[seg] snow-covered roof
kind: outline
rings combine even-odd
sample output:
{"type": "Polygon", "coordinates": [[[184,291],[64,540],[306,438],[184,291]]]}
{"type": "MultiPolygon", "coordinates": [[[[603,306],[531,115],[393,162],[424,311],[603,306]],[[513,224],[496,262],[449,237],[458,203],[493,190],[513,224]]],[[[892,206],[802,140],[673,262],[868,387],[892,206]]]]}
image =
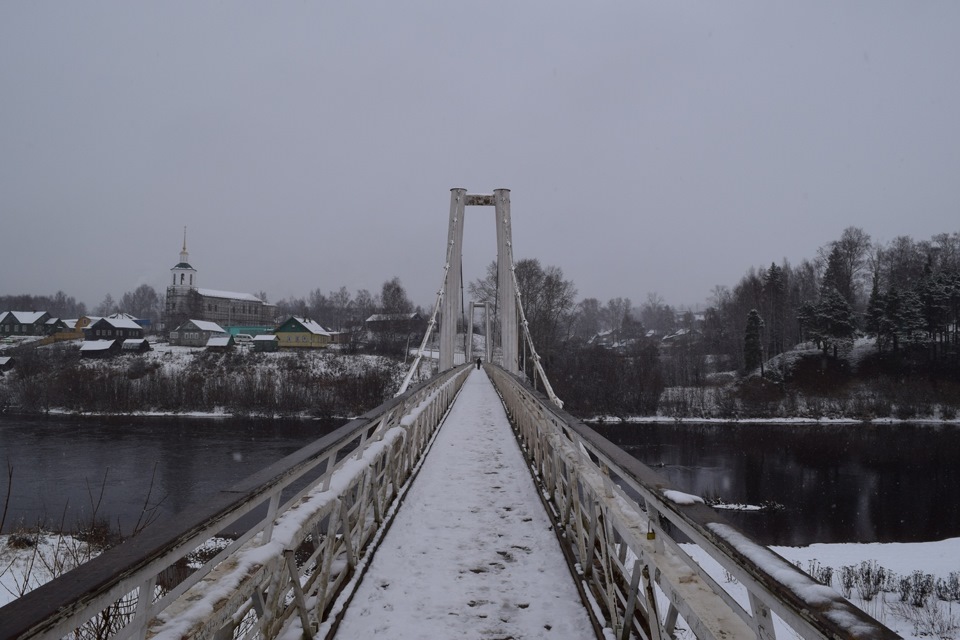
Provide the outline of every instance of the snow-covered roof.
{"type": "Polygon", "coordinates": [[[218,333],[227,333],[219,324],[211,321],[197,320],[192,319],[188,321],[197,327],[200,331],[204,331],[218,333]]]}
{"type": "Polygon", "coordinates": [[[253,336],[252,341],[277,341],[278,337],[273,334],[258,334],[260,335],[253,336]]]}
{"type": "Polygon", "coordinates": [[[47,312],[39,311],[10,311],[9,314],[11,314],[16,322],[20,324],[35,324],[47,312]]]}
{"type": "Polygon", "coordinates": [[[206,344],[206,347],[225,347],[229,346],[231,340],[230,336],[216,336],[209,338],[206,344]]]}
{"type": "Polygon", "coordinates": [[[80,351],[97,351],[110,350],[116,341],[114,340],[90,340],[83,343],[80,348],[80,351]]]}
{"type": "Polygon", "coordinates": [[[105,317],[100,319],[106,322],[116,329],[142,329],[142,327],[133,320],[126,316],[119,317],[115,316],[105,317]]]}
{"type": "Polygon", "coordinates": [[[417,313],[413,312],[412,313],[396,314],[374,314],[367,318],[366,322],[390,321],[403,320],[410,320],[417,316],[417,313]]]}
{"type": "Polygon", "coordinates": [[[122,348],[124,350],[133,350],[141,348],[143,344],[149,342],[144,338],[135,338],[131,339],[126,339],[123,341],[122,348]]]}
{"type": "Polygon", "coordinates": [[[293,316],[292,318],[298,322],[309,332],[316,335],[320,335],[329,336],[330,334],[320,325],[316,321],[306,318],[293,316]]]}
{"type": "Polygon", "coordinates": [[[4,366],[10,362],[11,358],[10,356],[0,356],[0,366],[4,366]]]}
{"type": "Polygon", "coordinates": [[[64,324],[67,328],[72,330],[75,329],[78,321],[78,319],[66,319],[62,321],[65,323],[64,324]]]}
{"type": "Polygon", "coordinates": [[[210,289],[198,288],[197,290],[200,295],[210,297],[241,300],[252,302],[262,303],[261,300],[252,294],[217,290],[210,289]]]}

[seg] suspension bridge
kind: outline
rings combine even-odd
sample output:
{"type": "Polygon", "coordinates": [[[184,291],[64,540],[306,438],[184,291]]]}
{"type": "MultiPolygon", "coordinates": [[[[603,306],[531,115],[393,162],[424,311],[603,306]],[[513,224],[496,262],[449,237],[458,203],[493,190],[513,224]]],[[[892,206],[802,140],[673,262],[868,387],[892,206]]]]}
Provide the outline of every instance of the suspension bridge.
{"type": "Polygon", "coordinates": [[[0,609],[0,638],[212,638],[545,638],[659,639],[791,638],[885,639],[899,636],[772,551],[749,540],[697,497],[686,495],[563,410],[531,341],[513,268],[509,190],[478,196],[453,188],[442,286],[423,341],[397,395],[377,408],[167,522],[160,523],[0,609]],[[494,313],[483,304],[486,340],[483,368],[473,366],[472,340],[459,338],[473,335],[473,302],[468,325],[462,321],[454,293],[461,289],[460,258],[466,207],[493,207],[497,230],[497,299],[494,313]],[[434,332],[439,331],[439,372],[425,380],[417,380],[434,332]],[[697,557],[707,558],[736,581],[722,581],[697,557]],[[227,530],[233,534],[211,552],[202,553],[227,530]]]}

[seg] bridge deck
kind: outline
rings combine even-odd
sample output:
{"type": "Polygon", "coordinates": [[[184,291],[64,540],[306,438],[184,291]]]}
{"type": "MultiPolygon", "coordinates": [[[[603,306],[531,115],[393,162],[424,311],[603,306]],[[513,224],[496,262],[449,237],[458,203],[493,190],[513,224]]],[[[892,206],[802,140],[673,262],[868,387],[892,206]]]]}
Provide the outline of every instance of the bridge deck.
{"type": "Polygon", "coordinates": [[[390,638],[593,638],[593,630],[498,397],[485,372],[473,370],[463,388],[346,613],[337,638],[365,638],[378,634],[390,638]]]}

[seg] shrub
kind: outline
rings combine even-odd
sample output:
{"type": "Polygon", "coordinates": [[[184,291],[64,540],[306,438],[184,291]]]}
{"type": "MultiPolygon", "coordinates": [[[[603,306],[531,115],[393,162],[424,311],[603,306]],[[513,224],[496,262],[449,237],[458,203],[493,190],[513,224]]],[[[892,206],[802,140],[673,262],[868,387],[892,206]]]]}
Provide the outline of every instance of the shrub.
{"type": "Polygon", "coordinates": [[[875,560],[861,562],[855,573],[855,585],[859,595],[863,601],[868,602],[881,592],[889,572],[877,564],[875,560]]]}
{"type": "Polygon", "coordinates": [[[949,602],[953,602],[960,601],[960,573],[952,571],[946,579],[937,579],[935,589],[936,594],[939,599],[949,602]]]}
{"type": "Polygon", "coordinates": [[[919,571],[915,571],[909,576],[900,577],[899,589],[901,601],[917,608],[923,607],[928,598],[934,591],[935,580],[933,576],[919,571]]]}
{"type": "Polygon", "coordinates": [[[808,568],[809,575],[822,584],[831,587],[833,575],[833,568],[829,566],[820,565],[820,563],[815,559],[809,561],[808,568]]]}

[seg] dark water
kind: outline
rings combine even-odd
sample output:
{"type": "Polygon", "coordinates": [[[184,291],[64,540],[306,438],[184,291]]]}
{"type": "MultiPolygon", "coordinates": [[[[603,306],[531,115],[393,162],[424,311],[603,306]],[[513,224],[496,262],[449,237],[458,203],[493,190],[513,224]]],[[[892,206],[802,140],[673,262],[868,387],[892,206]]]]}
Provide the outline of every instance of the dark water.
{"type": "Polygon", "coordinates": [[[707,498],[758,505],[766,501],[783,504],[783,510],[757,513],[724,512],[730,521],[762,544],[801,545],[817,542],[921,542],[960,536],[960,427],[919,425],[788,425],[670,424],[591,426],[647,465],[654,466],[677,488],[707,498]]]}
{"type": "Polygon", "coordinates": [[[11,490],[3,531],[7,532],[20,525],[31,527],[41,524],[73,530],[78,522],[88,520],[96,508],[98,517],[108,517],[113,526],[128,534],[141,515],[146,501],[157,506],[157,515],[165,518],[250,475],[339,427],[344,421],[138,418],[27,418],[0,416],[0,515],[9,486],[11,490]],[[8,482],[8,465],[13,468],[12,482],[8,482]]]}

